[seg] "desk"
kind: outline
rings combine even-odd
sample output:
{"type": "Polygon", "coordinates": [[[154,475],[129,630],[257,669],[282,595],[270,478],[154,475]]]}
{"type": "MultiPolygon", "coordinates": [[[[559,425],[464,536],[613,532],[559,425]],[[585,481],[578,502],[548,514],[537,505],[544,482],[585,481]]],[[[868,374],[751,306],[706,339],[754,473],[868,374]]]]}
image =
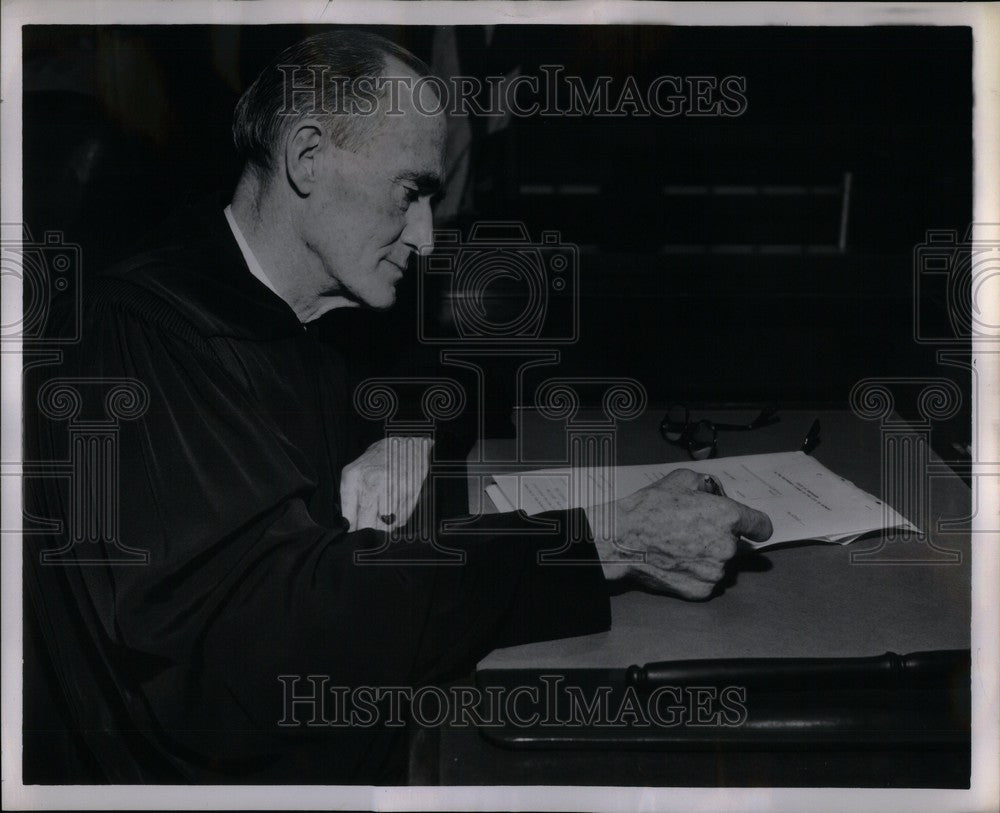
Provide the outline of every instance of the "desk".
{"type": "MultiPolygon", "coordinates": [[[[937,547],[960,553],[959,563],[915,563],[929,554],[928,543],[898,542],[882,548],[882,558],[911,558],[911,563],[884,563],[876,553],[864,563],[852,562],[851,554],[880,548],[881,537],[862,539],[846,547],[814,544],[768,550],[734,560],[732,571],[709,602],[692,602],[631,590],[612,597],[612,629],[605,633],[494,651],[477,666],[479,679],[532,673],[621,674],[630,664],[699,658],[860,657],[892,652],[969,648],[970,623],[970,539],[967,531],[938,532],[937,521],[969,516],[970,492],[965,483],[942,468],[930,482],[930,537],[937,547]]],[[[441,783],[686,784],[968,786],[968,740],[964,736],[925,750],[918,737],[906,748],[876,741],[862,752],[831,748],[810,753],[788,742],[777,751],[721,752],[718,741],[699,753],[681,748],[668,754],[632,752],[588,753],[565,743],[543,750],[498,747],[459,733],[444,733],[440,743],[441,783]]],[[[813,454],[826,466],[877,496],[881,490],[881,427],[845,412],[783,412],[779,423],[750,432],[720,433],[720,454],[749,454],[797,449],[815,416],[821,418],[823,441],[813,454]]],[[[650,463],[685,459],[684,454],[659,439],[658,414],[652,413],[620,428],[617,440],[618,464],[650,463]]],[[[539,457],[521,468],[536,468],[565,458],[565,434],[555,422],[526,414],[522,430],[524,447],[539,457]]],[[[486,441],[470,457],[470,509],[478,510],[481,485],[476,473],[490,470],[490,460],[511,461],[513,441],[486,441]]],[[[957,719],[968,713],[968,685],[953,687],[957,719]]],[[[736,416],[708,410],[705,414],[723,422],[736,416]]]]}

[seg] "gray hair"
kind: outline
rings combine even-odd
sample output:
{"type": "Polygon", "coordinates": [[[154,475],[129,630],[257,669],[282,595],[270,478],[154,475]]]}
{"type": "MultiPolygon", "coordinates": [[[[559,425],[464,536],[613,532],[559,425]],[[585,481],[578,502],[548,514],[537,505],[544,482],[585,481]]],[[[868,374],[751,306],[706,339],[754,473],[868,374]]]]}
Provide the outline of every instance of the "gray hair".
{"type": "MultiPolygon", "coordinates": [[[[352,89],[365,82],[370,90],[387,69],[386,57],[396,57],[419,77],[430,76],[430,70],[424,62],[405,49],[376,34],[353,30],[338,30],[313,35],[286,48],[269,63],[242,95],[235,108],[232,130],[236,149],[245,163],[267,176],[274,170],[283,139],[289,128],[306,116],[318,116],[329,122],[333,143],[346,149],[357,149],[365,143],[379,123],[381,116],[342,112],[332,113],[322,108],[315,98],[334,99],[339,111],[348,110],[351,101],[358,98],[352,89]],[[322,94],[297,94],[292,113],[285,110],[286,80],[297,71],[311,68],[322,83],[322,94]],[[307,104],[299,106],[301,96],[311,99],[307,104]]],[[[382,83],[375,97],[382,98],[386,91],[385,83],[382,83]]]]}

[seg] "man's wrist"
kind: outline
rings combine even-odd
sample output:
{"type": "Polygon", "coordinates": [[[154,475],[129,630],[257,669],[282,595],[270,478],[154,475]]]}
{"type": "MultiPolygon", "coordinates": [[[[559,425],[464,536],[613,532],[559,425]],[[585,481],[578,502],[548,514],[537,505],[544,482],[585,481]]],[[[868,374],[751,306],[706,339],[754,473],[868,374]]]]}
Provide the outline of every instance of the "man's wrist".
{"type": "Polygon", "coordinates": [[[627,574],[628,568],[626,563],[618,556],[612,532],[609,523],[608,504],[582,508],[591,530],[591,535],[605,578],[610,581],[624,578],[627,574]]]}

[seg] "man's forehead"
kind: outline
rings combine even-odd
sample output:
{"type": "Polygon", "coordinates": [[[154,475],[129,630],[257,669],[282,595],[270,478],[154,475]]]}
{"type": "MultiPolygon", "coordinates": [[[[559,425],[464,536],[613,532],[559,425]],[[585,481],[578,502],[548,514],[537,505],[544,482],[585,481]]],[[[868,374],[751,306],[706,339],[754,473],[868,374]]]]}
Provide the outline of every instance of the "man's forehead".
{"type": "Polygon", "coordinates": [[[412,113],[417,116],[443,125],[445,121],[444,107],[436,89],[437,82],[431,77],[421,77],[410,68],[395,57],[387,56],[382,79],[386,84],[384,103],[391,114],[407,116],[412,113]]]}
{"type": "Polygon", "coordinates": [[[372,141],[373,153],[378,154],[401,175],[407,173],[426,176],[440,175],[443,168],[447,128],[446,116],[431,85],[425,82],[421,84],[417,75],[397,59],[388,57],[384,76],[394,82],[397,87],[387,89],[381,105],[384,119],[372,141]],[[418,95],[414,97],[414,89],[418,95]]]}
{"type": "Polygon", "coordinates": [[[394,176],[411,179],[430,185],[436,178],[439,183],[443,172],[445,148],[445,129],[442,125],[440,133],[427,122],[414,122],[412,116],[388,116],[370,143],[368,153],[394,176]]]}

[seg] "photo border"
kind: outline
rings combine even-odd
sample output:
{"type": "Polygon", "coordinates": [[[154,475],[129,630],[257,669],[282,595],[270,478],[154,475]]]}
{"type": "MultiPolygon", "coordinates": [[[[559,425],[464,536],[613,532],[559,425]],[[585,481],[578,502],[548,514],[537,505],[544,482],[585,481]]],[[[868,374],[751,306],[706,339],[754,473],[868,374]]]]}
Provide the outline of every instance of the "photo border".
{"type": "MultiPolygon", "coordinates": [[[[997,488],[984,489],[972,532],[981,534],[972,569],[972,756],[970,789],[744,788],[663,788],[543,786],[405,787],[338,786],[42,786],[21,784],[22,674],[21,535],[6,532],[2,541],[2,801],[5,809],[164,809],[240,808],[489,810],[504,809],[565,810],[705,810],[852,811],[863,809],[927,811],[996,809],[998,798],[998,672],[1000,553],[994,528],[1000,511],[997,488]]],[[[195,0],[82,3],[71,0],[4,0],[2,7],[2,96],[0,218],[4,223],[21,222],[21,26],[33,24],[229,24],[258,25],[282,23],[427,25],[618,24],[666,24],[678,26],[793,26],[949,25],[973,28],[974,149],[973,221],[1000,224],[1000,156],[988,146],[1000,144],[1000,7],[982,3],[738,3],[486,2],[481,3],[300,0],[296,2],[205,2],[195,0]]],[[[986,399],[974,405],[980,443],[972,475],[989,472],[988,461],[1000,461],[1000,354],[983,338],[973,338],[973,359],[986,399]]],[[[21,455],[21,345],[17,340],[2,347],[2,458],[5,474],[17,470],[21,455]]],[[[6,523],[16,524],[21,514],[21,477],[2,477],[2,512],[6,523]]],[[[13,324],[21,314],[20,295],[2,301],[3,324],[13,324]]],[[[1000,302],[994,302],[988,324],[1000,324],[1000,302]]]]}

